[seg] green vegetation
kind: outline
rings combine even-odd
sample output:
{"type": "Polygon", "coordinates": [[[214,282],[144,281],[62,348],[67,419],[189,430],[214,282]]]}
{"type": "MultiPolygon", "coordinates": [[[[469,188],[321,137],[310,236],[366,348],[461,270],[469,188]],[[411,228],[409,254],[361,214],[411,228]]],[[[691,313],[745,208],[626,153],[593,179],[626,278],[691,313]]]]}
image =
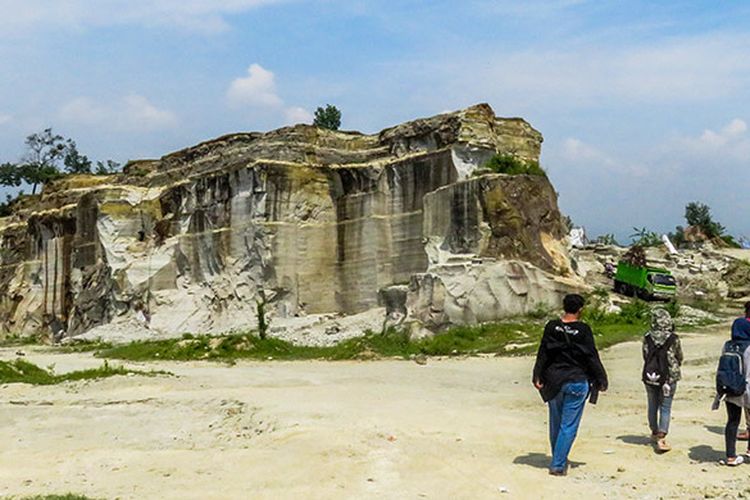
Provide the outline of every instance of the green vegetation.
{"type": "Polygon", "coordinates": [[[331,130],[338,130],[341,124],[341,112],[335,105],[328,104],[324,107],[318,107],[315,112],[313,124],[318,127],[331,130]]]}
{"type": "MultiPolygon", "coordinates": [[[[720,223],[714,220],[709,206],[700,202],[691,202],[686,205],[684,217],[688,225],[692,229],[697,229],[705,238],[715,240],[721,240],[725,245],[735,248],[740,248],[741,246],[732,235],[725,234],[726,228],[720,223]]],[[[675,231],[668,234],[670,239],[678,248],[683,246],[688,242],[686,234],[686,229],[682,226],[676,226],[675,231]]]]}
{"type": "Polygon", "coordinates": [[[709,238],[714,238],[722,236],[725,231],[725,227],[721,224],[713,220],[709,206],[699,202],[691,202],[686,205],[685,210],[685,218],[688,224],[698,228],[709,238]]]}
{"type": "Polygon", "coordinates": [[[482,169],[488,169],[494,173],[499,173],[511,175],[519,175],[523,174],[530,175],[542,176],[546,177],[546,173],[537,161],[523,160],[512,155],[508,154],[496,154],[482,165],[482,169]]]}
{"type": "Polygon", "coordinates": [[[612,233],[605,233],[607,234],[599,235],[594,241],[595,244],[606,245],[611,245],[620,246],[616,239],[615,235],[612,233]]]}
{"type": "Polygon", "coordinates": [[[657,246],[662,244],[661,238],[655,231],[651,231],[644,227],[640,228],[634,227],[633,229],[634,233],[629,236],[632,240],[632,243],[637,246],[644,247],[650,247],[657,246]]]}
{"type": "MultiPolygon", "coordinates": [[[[36,194],[37,188],[46,184],[67,174],[93,174],[101,175],[113,173],[119,169],[119,164],[110,160],[105,162],[97,161],[95,170],[89,158],[78,151],[75,141],[54,133],[50,127],[41,132],[32,134],[25,138],[25,152],[19,163],[0,163],[0,186],[18,187],[25,183],[32,186],[32,195],[36,194]]],[[[0,204],[0,216],[9,215],[12,208],[12,198],[8,197],[7,201],[0,204]]]]}
{"type": "MultiPolygon", "coordinates": [[[[311,359],[336,360],[367,359],[377,357],[397,357],[408,358],[415,354],[438,355],[448,355],[503,352],[508,345],[516,343],[536,343],[544,323],[537,321],[490,323],[476,326],[456,327],[434,337],[411,342],[407,331],[390,329],[383,333],[367,332],[364,336],[347,340],[333,346],[325,347],[298,346],[279,339],[271,338],[262,339],[252,334],[240,334],[221,337],[187,335],[182,339],[137,342],[100,351],[97,355],[101,357],[136,361],[147,360],[192,360],[201,359],[223,361],[242,359],[307,360],[311,359]]],[[[515,352],[530,352],[524,350],[515,352]]]]}
{"type": "Polygon", "coordinates": [[[42,337],[38,335],[22,335],[8,334],[4,339],[0,340],[0,347],[11,347],[29,345],[38,345],[44,342],[43,341],[42,337]]]}
{"type": "MultiPolygon", "coordinates": [[[[529,354],[535,352],[546,320],[555,316],[556,312],[544,305],[539,305],[527,317],[511,319],[506,322],[454,327],[431,338],[411,341],[407,331],[390,328],[383,333],[367,332],[364,336],[347,340],[333,346],[325,347],[298,346],[276,338],[263,338],[251,333],[215,337],[186,335],[181,339],[135,342],[125,345],[102,349],[96,355],[100,357],[135,361],[154,360],[207,360],[231,362],[241,359],[268,360],[347,360],[392,357],[407,359],[416,355],[441,356],[468,355],[484,353],[497,353],[505,355],[529,354]]],[[[638,300],[624,306],[619,313],[606,313],[601,291],[589,298],[584,317],[591,325],[599,346],[603,348],[625,341],[640,337],[648,327],[650,309],[648,303],[638,300]]]]}
{"type": "Polygon", "coordinates": [[[125,368],[121,366],[112,366],[106,361],[98,368],[76,371],[58,375],[54,373],[52,369],[44,369],[22,359],[17,359],[12,361],[0,361],[0,383],[26,383],[36,385],[50,385],[68,381],[89,380],[109,377],[117,375],[124,375],[133,374],[151,376],[169,373],[161,371],[144,372],[125,368]]]}
{"type": "Polygon", "coordinates": [[[32,496],[16,497],[4,497],[10,500],[18,498],[20,500],[95,500],[91,497],[70,493],[66,493],[64,494],[33,495],[32,496]]]}

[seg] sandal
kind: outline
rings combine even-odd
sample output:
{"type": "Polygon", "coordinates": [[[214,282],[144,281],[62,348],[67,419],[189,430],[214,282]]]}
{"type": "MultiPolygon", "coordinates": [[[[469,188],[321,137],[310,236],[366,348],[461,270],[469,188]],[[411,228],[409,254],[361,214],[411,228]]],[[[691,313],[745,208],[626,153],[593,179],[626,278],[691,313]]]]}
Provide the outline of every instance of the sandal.
{"type": "Polygon", "coordinates": [[[657,451],[661,453],[665,453],[671,450],[672,449],[671,445],[669,445],[664,437],[658,439],[656,447],[657,447],[657,451]]]}

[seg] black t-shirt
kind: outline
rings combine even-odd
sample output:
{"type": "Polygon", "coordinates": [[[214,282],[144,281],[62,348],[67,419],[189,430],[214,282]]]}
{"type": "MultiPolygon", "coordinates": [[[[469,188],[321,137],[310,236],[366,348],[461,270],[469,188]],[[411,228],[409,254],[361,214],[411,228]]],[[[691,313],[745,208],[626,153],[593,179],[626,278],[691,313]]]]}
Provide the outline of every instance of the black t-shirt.
{"type": "Polygon", "coordinates": [[[601,362],[590,327],[582,321],[566,323],[558,319],[547,323],[538,351],[533,374],[533,380],[542,382],[544,386],[540,392],[545,402],[556,397],[564,383],[580,381],[589,381],[597,389],[606,390],[608,384],[606,372],[601,362]]]}

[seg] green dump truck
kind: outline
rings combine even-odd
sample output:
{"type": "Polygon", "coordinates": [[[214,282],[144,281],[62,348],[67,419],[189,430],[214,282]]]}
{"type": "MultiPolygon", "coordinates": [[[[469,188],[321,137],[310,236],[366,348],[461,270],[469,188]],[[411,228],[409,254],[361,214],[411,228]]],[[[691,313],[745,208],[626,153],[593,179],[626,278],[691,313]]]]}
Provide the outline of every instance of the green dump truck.
{"type": "Polygon", "coordinates": [[[614,288],[615,292],[625,295],[632,296],[636,296],[645,300],[658,299],[670,299],[674,297],[676,293],[676,282],[670,271],[666,269],[646,266],[635,266],[623,261],[618,262],[616,273],[614,276],[614,288]]]}

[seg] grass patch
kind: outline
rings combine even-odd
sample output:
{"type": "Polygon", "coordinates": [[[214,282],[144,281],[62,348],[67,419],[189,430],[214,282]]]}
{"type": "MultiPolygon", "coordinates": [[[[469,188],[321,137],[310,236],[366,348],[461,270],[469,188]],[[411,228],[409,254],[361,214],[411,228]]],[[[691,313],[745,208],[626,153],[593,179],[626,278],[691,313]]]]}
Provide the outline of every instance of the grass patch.
{"type": "Polygon", "coordinates": [[[45,369],[22,359],[18,359],[11,361],[0,361],[0,383],[26,383],[34,385],[51,385],[69,381],[90,380],[104,378],[119,375],[126,375],[133,374],[149,376],[164,375],[170,373],[162,371],[153,371],[145,372],[126,368],[122,366],[112,366],[105,360],[101,367],[60,374],[55,374],[51,368],[45,369]]]}
{"type": "Polygon", "coordinates": [[[365,359],[377,357],[393,357],[408,358],[416,354],[435,355],[459,355],[505,351],[507,346],[514,347],[513,343],[525,344],[537,342],[543,326],[541,322],[529,323],[494,323],[475,326],[456,327],[433,337],[411,342],[406,331],[391,329],[384,334],[368,332],[363,336],[346,340],[332,346],[322,347],[298,346],[282,340],[273,338],[262,339],[251,334],[242,334],[219,337],[209,336],[191,336],[187,338],[155,341],[140,341],[99,351],[96,356],[134,361],[157,360],[173,360],[177,361],[200,360],[232,361],[238,359],[273,360],[342,360],[365,359]]]}
{"type": "Polygon", "coordinates": [[[29,500],[96,500],[96,499],[82,495],[70,493],[60,494],[36,495],[19,497],[12,496],[3,498],[10,499],[29,500]]]}
{"type": "MultiPolygon", "coordinates": [[[[433,337],[412,341],[406,331],[391,329],[384,334],[368,332],[363,336],[346,340],[334,346],[322,347],[298,346],[282,340],[273,338],[262,339],[252,334],[239,334],[219,337],[186,335],[182,338],[153,341],[140,341],[101,350],[96,355],[100,357],[136,361],[168,360],[174,361],[206,360],[231,362],[242,359],[261,360],[348,360],[382,358],[400,358],[407,359],[415,355],[442,356],[458,356],[493,353],[510,356],[532,354],[538,347],[545,320],[525,318],[507,322],[455,327],[433,337]]],[[[591,323],[599,348],[605,348],[618,343],[639,338],[647,329],[646,321],[635,321],[630,318],[618,320],[615,315],[605,320],[591,323]]]]}
{"type": "Polygon", "coordinates": [[[11,334],[0,340],[0,347],[14,347],[30,345],[39,345],[43,344],[43,337],[36,335],[17,335],[11,334]]]}

